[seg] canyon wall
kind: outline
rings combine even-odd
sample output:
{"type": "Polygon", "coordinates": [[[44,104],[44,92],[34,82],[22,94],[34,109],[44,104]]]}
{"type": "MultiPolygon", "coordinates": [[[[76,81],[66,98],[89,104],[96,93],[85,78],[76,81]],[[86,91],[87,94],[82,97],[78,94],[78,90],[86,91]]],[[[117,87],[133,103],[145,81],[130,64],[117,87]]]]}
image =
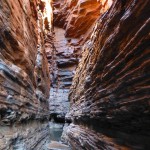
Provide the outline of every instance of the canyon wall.
{"type": "Polygon", "coordinates": [[[112,0],[55,0],[53,4],[54,8],[54,20],[52,25],[52,15],[51,0],[1,0],[0,3],[0,149],[4,150],[11,149],[28,149],[26,150],[34,149],[39,150],[46,149],[46,144],[49,140],[49,133],[48,120],[49,116],[57,121],[72,123],[64,126],[63,140],[71,145],[73,150],[80,150],[84,149],[89,150],[145,150],[150,149],[150,100],[149,90],[150,77],[149,64],[150,50],[150,27],[149,10],[150,4],[149,0],[142,1],[136,0],[114,0],[112,5],[112,0]]]}
{"type": "MultiPolygon", "coordinates": [[[[105,149],[103,150],[110,149],[128,149],[145,150],[150,148],[150,111],[150,91],[149,87],[150,79],[150,64],[149,60],[150,56],[150,47],[149,43],[150,37],[150,19],[149,21],[150,13],[149,8],[150,4],[149,0],[142,1],[134,0],[124,0],[126,1],[115,0],[110,9],[99,18],[96,23],[90,39],[85,44],[83,48],[82,57],[77,69],[70,92],[69,97],[71,105],[70,111],[66,117],[72,118],[72,123],[66,130],[64,134],[71,145],[72,145],[73,149],[105,149]]],[[[73,30],[71,26],[70,30],[73,30]]],[[[69,33],[67,33],[68,37],[69,33]]]]}
{"type": "Polygon", "coordinates": [[[50,97],[49,101],[51,118],[53,118],[57,121],[65,122],[64,121],[66,113],[69,111],[69,106],[68,95],[69,89],[72,83],[72,80],[74,73],[75,68],[78,62],[78,60],[73,52],[73,48],[68,42],[64,35],[65,31],[61,28],[55,27],[54,30],[55,34],[53,35],[54,37],[53,46],[50,50],[49,47],[47,51],[48,57],[48,61],[49,59],[50,64],[53,64],[51,68],[51,79],[52,83],[51,84],[50,97]]]}
{"type": "Polygon", "coordinates": [[[48,63],[46,56],[44,41],[44,37],[46,36],[46,27],[44,15],[41,9],[41,0],[2,0],[0,3],[0,149],[13,149],[12,144],[19,138],[32,139],[26,143],[27,149],[31,149],[36,148],[38,143],[42,140],[41,136],[45,136],[48,135],[39,131],[43,131],[42,125],[38,126],[25,128],[21,130],[17,130],[23,126],[25,121],[27,124],[29,121],[38,120],[43,120],[48,119],[49,115],[48,100],[49,96],[50,84],[49,72],[48,63]],[[37,135],[36,141],[33,135],[37,135]],[[9,131],[13,132],[5,133],[9,131]]]}
{"type": "Polygon", "coordinates": [[[53,4],[54,10],[53,9],[54,18],[53,22],[54,27],[53,42],[51,48],[47,49],[47,53],[49,62],[53,64],[51,68],[51,78],[52,82],[49,103],[50,101],[50,112],[51,116],[58,120],[64,120],[66,114],[69,110],[69,106],[68,95],[70,87],[72,83],[72,79],[75,73],[76,66],[77,66],[81,57],[81,53],[83,44],[89,37],[95,22],[101,14],[105,12],[111,4],[111,1],[103,1],[102,3],[96,0],[87,0],[83,1],[77,0],[70,1],[70,0],[65,1],[59,0],[55,0],[53,4]]]}

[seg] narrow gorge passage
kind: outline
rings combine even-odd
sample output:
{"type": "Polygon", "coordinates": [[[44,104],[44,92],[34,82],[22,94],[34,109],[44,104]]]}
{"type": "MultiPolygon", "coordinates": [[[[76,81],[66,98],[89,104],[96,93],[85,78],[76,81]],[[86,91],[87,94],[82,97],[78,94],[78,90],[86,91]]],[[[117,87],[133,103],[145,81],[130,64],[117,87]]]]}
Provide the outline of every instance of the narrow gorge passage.
{"type": "Polygon", "coordinates": [[[1,0],[0,3],[0,150],[150,150],[150,44],[150,0],[55,0],[1,0]]]}

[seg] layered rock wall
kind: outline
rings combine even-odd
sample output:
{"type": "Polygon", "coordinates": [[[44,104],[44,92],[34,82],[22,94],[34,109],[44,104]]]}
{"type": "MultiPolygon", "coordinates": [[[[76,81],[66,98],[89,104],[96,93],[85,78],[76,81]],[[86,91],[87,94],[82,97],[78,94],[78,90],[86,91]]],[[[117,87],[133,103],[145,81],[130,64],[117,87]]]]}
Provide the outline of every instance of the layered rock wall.
{"type": "Polygon", "coordinates": [[[149,73],[150,64],[149,59],[150,53],[149,49],[150,49],[149,41],[150,25],[149,18],[150,14],[149,10],[150,2],[149,0],[141,1],[135,0],[137,1],[129,0],[123,1],[115,0],[111,8],[99,18],[96,24],[91,37],[89,41],[84,45],[82,57],[75,74],[69,97],[71,104],[71,108],[67,117],[73,118],[73,123],[76,124],[69,127],[67,131],[68,139],[74,149],[124,149],[123,145],[128,147],[125,149],[149,149],[150,123],[150,114],[149,95],[150,91],[149,87],[150,71],[149,73]],[[113,138],[110,143],[106,143],[111,140],[109,138],[113,138]],[[117,134],[120,134],[119,139],[117,138],[117,134]],[[107,138],[102,138],[106,136],[107,138]]]}
{"type": "Polygon", "coordinates": [[[51,115],[56,116],[56,118],[64,118],[69,109],[69,104],[68,97],[69,89],[72,83],[72,79],[74,75],[76,67],[81,57],[82,45],[88,38],[91,33],[93,27],[96,20],[102,13],[106,11],[111,4],[111,1],[103,1],[102,3],[95,0],[91,0],[79,1],[81,0],[69,1],[70,0],[65,1],[55,0],[53,5],[54,9],[54,27],[53,42],[51,48],[48,48],[47,51],[48,59],[51,64],[53,64],[53,67],[51,67],[52,86],[50,94],[50,111],[51,115]]]}
{"type": "Polygon", "coordinates": [[[55,10],[54,8],[54,25],[59,26],[65,28],[66,32],[66,34],[65,32],[66,37],[72,37],[77,38],[84,35],[91,27],[100,15],[104,12],[111,6],[112,0],[105,0],[101,1],[95,0],[74,0],[70,1],[70,0],[65,1],[61,1],[59,0],[54,3],[55,10]]]}
{"type": "Polygon", "coordinates": [[[72,46],[70,45],[69,44],[68,40],[66,39],[64,35],[65,31],[61,28],[55,27],[54,30],[55,34],[54,37],[54,44],[53,48],[49,49],[47,53],[51,64],[53,64],[53,70],[51,70],[51,76],[52,80],[51,87],[49,105],[50,103],[50,111],[51,115],[58,119],[64,119],[65,117],[65,115],[69,110],[68,94],[70,86],[71,86],[75,68],[78,62],[78,58],[76,58],[76,56],[73,51],[74,50],[72,46]],[[51,51],[52,53],[49,52],[51,51]]]}
{"type": "Polygon", "coordinates": [[[36,122],[32,121],[32,122],[25,123],[20,126],[21,125],[17,125],[13,127],[6,126],[0,128],[0,150],[18,150],[22,149],[27,150],[46,150],[47,148],[48,143],[49,145],[50,138],[49,134],[50,134],[49,130],[49,126],[47,123],[43,123],[35,121],[36,122]]]}
{"type": "Polygon", "coordinates": [[[28,149],[26,150],[35,149],[43,149],[44,144],[48,139],[48,127],[46,124],[42,124],[39,120],[47,120],[49,116],[48,99],[49,98],[50,82],[48,63],[46,56],[45,47],[45,42],[44,40],[47,35],[47,30],[50,28],[45,21],[46,19],[44,12],[42,12],[41,1],[39,0],[2,0],[0,3],[0,150],[13,149],[28,149]]]}
{"type": "Polygon", "coordinates": [[[0,67],[0,101],[1,105],[0,106],[1,117],[0,121],[2,125],[4,123],[8,124],[16,121],[20,122],[21,120],[33,118],[37,117],[42,119],[48,115],[48,101],[50,84],[49,75],[48,64],[44,47],[43,38],[43,32],[38,30],[42,30],[38,24],[38,11],[37,7],[38,5],[38,1],[23,0],[23,1],[18,0],[16,1],[10,0],[8,1],[1,1],[0,4],[1,9],[0,12],[0,67]]]}

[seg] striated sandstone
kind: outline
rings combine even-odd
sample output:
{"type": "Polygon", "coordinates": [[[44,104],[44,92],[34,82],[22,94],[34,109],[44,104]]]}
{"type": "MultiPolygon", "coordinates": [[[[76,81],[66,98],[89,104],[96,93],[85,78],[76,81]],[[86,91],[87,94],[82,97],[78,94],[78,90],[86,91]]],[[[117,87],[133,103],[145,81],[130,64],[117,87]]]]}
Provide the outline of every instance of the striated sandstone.
{"type": "Polygon", "coordinates": [[[42,123],[37,121],[35,122],[31,122],[25,123],[20,126],[17,125],[12,127],[10,126],[1,127],[0,130],[0,150],[22,150],[20,149],[29,150],[46,150],[47,148],[47,146],[50,140],[49,131],[49,127],[47,123],[42,123]]]}
{"type": "MultiPolygon", "coordinates": [[[[150,149],[150,125],[149,78],[150,74],[149,70],[150,66],[149,59],[150,54],[149,35],[150,31],[149,12],[150,1],[127,0],[123,1],[118,0],[114,0],[111,7],[112,0],[54,0],[54,27],[51,29],[52,19],[52,10],[50,6],[51,0],[4,0],[0,2],[0,126],[0,149],[51,149],[50,146],[59,147],[65,147],[57,142],[53,142],[47,145],[49,138],[48,124],[44,124],[34,119],[43,120],[50,116],[55,121],[64,121],[65,117],[67,122],[64,127],[63,141],[70,144],[72,149],[103,150],[145,150],[150,149]],[[71,87],[69,97],[71,106],[69,114],[69,105],[68,96],[70,85],[71,87]],[[49,72],[51,80],[51,91],[50,86],[49,72]],[[49,101],[50,110],[48,107],[48,97],[49,101]],[[77,64],[78,66],[76,72],[75,71],[77,64]],[[69,125],[72,120],[73,123],[69,125]]],[[[53,128],[52,122],[50,127],[53,128]]]]}
{"type": "Polygon", "coordinates": [[[101,132],[98,132],[92,129],[90,129],[84,126],[71,124],[69,127],[67,127],[63,133],[63,140],[65,137],[65,142],[67,139],[67,142],[71,143],[71,146],[73,150],[79,149],[94,150],[134,150],[132,149],[137,150],[148,149],[150,145],[149,146],[149,141],[147,137],[143,136],[143,135],[139,137],[138,135],[124,133],[107,129],[105,130],[100,128],[101,132]]]}
{"type": "Polygon", "coordinates": [[[0,4],[0,52],[0,104],[0,124],[10,124],[17,121],[18,122],[29,119],[34,118],[38,118],[43,119],[48,116],[48,101],[50,84],[49,77],[48,63],[43,43],[44,32],[39,33],[38,29],[42,30],[41,26],[39,26],[37,21],[40,20],[38,16],[38,11],[37,7],[38,5],[38,1],[24,0],[20,1],[20,0],[13,1],[13,0],[0,1],[0,4]]]}
{"type": "MultiPolygon", "coordinates": [[[[90,39],[85,43],[83,50],[82,58],[79,64],[74,78],[69,97],[71,104],[71,108],[69,113],[66,117],[72,118],[73,122],[80,127],[73,126],[75,127],[69,126],[70,130],[67,135],[72,146],[76,149],[96,149],[92,146],[98,146],[96,136],[99,137],[99,133],[102,133],[103,129],[108,130],[112,130],[116,135],[116,131],[122,132],[123,134],[127,134],[135,136],[142,139],[142,135],[145,135],[145,141],[139,140],[134,146],[135,138],[133,144],[131,139],[129,138],[130,144],[124,142],[124,146],[128,146],[128,149],[149,149],[150,145],[149,146],[150,126],[150,118],[149,85],[150,74],[149,70],[150,66],[149,59],[150,53],[149,49],[150,49],[149,41],[150,25],[149,18],[150,14],[149,10],[150,2],[149,0],[139,1],[128,0],[124,1],[115,0],[111,8],[99,18],[94,29],[90,39]],[[92,136],[96,138],[91,139],[87,133],[85,127],[88,128],[88,134],[96,131],[92,136]],[[76,132],[80,135],[82,141],[76,136],[76,132]],[[85,148],[79,147],[82,142],[85,148]],[[87,142],[92,144],[86,145],[87,142]],[[79,129],[82,128],[82,131],[79,129]]],[[[98,149],[111,149],[106,142],[105,147],[97,148],[98,149]]],[[[121,149],[115,146],[116,142],[113,139],[114,149],[121,149]]]]}
{"type": "Polygon", "coordinates": [[[54,8],[54,34],[50,36],[53,40],[48,48],[47,46],[47,57],[50,64],[52,64],[50,68],[51,76],[51,81],[52,81],[51,85],[52,87],[50,93],[50,100],[49,98],[50,106],[50,111],[51,115],[56,116],[56,118],[64,118],[69,109],[69,104],[68,97],[69,89],[72,83],[72,79],[74,75],[76,67],[81,57],[81,48],[83,44],[88,38],[90,34],[95,22],[100,15],[108,9],[111,4],[111,0],[107,1],[99,2],[96,0],[86,0],[82,1],[78,0],[69,1],[69,0],[65,1],[55,0],[53,4],[54,8]]]}
{"type": "Polygon", "coordinates": [[[71,0],[73,1],[68,0],[66,1],[56,1],[54,4],[54,25],[57,26],[65,28],[66,32],[66,34],[65,32],[66,37],[72,37],[77,38],[84,35],[90,28],[101,14],[107,10],[110,6],[112,1],[111,0],[105,1],[107,0],[102,1],[92,0],[71,0]]]}
{"type": "Polygon", "coordinates": [[[53,47],[51,48],[47,48],[47,52],[48,60],[50,63],[52,67],[51,68],[51,82],[52,80],[51,86],[49,103],[50,107],[50,112],[51,116],[58,120],[58,119],[63,121],[67,112],[69,111],[69,104],[68,97],[69,89],[72,83],[72,79],[74,74],[74,71],[78,62],[77,53],[78,52],[74,52],[75,47],[71,45],[65,37],[64,35],[65,31],[63,29],[56,27],[54,29],[55,34],[54,35],[53,47]]]}
{"type": "Polygon", "coordinates": [[[48,30],[44,21],[45,19],[44,15],[41,11],[40,4],[40,0],[2,0],[0,3],[0,150],[11,150],[24,149],[29,150],[33,149],[40,150],[45,149],[46,144],[49,139],[49,129],[47,123],[42,123],[38,120],[47,120],[49,116],[48,97],[49,99],[50,81],[48,63],[46,56],[45,47],[45,38],[48,30]]]}

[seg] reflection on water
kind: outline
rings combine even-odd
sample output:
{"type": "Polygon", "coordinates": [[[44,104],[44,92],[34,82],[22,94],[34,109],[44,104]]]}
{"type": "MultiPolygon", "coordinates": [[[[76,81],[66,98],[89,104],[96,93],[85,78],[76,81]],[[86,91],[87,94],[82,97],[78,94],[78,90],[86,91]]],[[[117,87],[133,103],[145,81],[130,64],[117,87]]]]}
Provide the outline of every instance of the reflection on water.
{"type": "Polygon", "coordinates": [[[25,150],[25,145],[22,141],[18,140],[13,146],[13,150],[25,150]]]}
{"type": "Polygon", "coordinates": [[[49,122],[50,132],[50,140],[53,141],[60,141],[61,140],[61,136],[63,131],[63,124],[59,123],[49,122]]]}
{"type": "Polygon", "coordinates": [[[63,129],[52,129],[54,130],[50,130],[50,140],[53,141],[60,141],[61,140],[62,130],[63,129]]]}
{"type": "Polygon", "coordinates": [[[71,150],[71,148],[67,145],[66,145],[61,142],[61,138],[63,130],[64,124],[52,122],[49,122],[50,132],[50,141],[51,141],[49,145],[48,143],[48,148],[51,150],[71,150]]]}
{"type": "Polygon", "coordinates": [[[2,126],[0,128],[0,150],[32,150],[49,150],[54,148],[57,149],[63,149],[67,150],[69,146],[65,145],[64,145],[60,142],[63,130],[63,124],[57,124],[53,122],[49,122],[42,123],[37,121],[33,121],[26,124],[16,125],[11,127],[9,126],[6,127],[2,126]]]}

